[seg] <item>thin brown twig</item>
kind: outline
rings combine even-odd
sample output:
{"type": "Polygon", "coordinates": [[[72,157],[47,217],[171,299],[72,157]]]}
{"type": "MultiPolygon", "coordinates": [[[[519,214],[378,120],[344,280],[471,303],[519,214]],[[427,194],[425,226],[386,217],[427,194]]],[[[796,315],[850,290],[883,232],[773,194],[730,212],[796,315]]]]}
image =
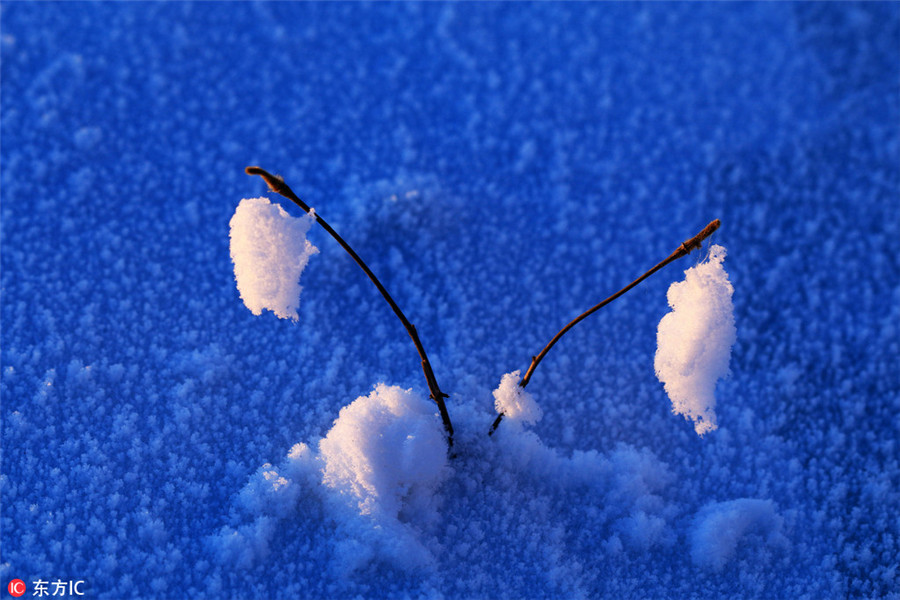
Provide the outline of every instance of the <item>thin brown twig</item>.
{"type": "MultiPolygon", "coordinates": [[[[442,392],[437,383],[433,370],[415,327],[407,318],[385,288],[367,265],[349,245],[317,212],[312,212],[314,218],[337,242],[351,257],[364,272],[376,287],[403,325],[413,342],[421,360],[421,366],[424,373],[431,397],[437,404],[447,436],[448,447],[453,448],[453,429],[444,399],[449,396],[442,392]]],[[[259,175],[265,180],[271,191],[275,192],[297,204],[305,213],[310,214],[311,210],[309,206],[299,198],[281,178],[272,175],[260,167],[251,166],[244,169],[248,175],[259,175]]]]}
{"type": "MultiPolygon", "coordinates": [[[[612,302],[664,267],[701,246],[702,242],[718,229],[721,223],[719,219],[715,219],[696,235],[683,243],[665,259],[626,286],[583,313],[571,321],[561,329],[541,351],[537,356],[533,356],[530,366],[518,385],[523,388],[527,386],[531,379],[536,368],[554,345],[571,329],[577,324],[598,310],[612,302]]],[[[492,435],[502,421],[504,414],[500,413],[494,421],[489,431],[489,435],[492,435]]]]}

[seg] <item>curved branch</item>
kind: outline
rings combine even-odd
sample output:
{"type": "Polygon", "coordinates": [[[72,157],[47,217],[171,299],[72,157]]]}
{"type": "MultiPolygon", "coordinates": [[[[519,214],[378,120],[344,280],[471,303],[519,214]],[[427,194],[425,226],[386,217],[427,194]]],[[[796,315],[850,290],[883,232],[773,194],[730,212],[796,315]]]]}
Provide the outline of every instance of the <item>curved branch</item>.
{"type": "MultiPolygon", "coordinates": [[[[415,327],[407,318],[382,284],[366,264],[340,235],[317,213],[313,212],[313,217],[337,242],[351,257],[364,272],[376,287],[403,325],[412,340],[421,359],[421,366],[424,373],[431,397],[437,404],[447,436],[448,446],[452,448],[453,442],[453,429],[444,399],[449,397],[441,391],[438,385],[432,368],[424,348],[419,338],[415,327]]],[[[310,207],[297,196],[284,181],[281,177],[274,176],[260,167],[250,166],[244,170],[249,175],[259,175],[264,179],[271,190],[292,201],[309,215],[311,211],[310,207]]]]}
{"type": "MultiPolygon", "coordinates": [[[[571,329],[577,324],[598,310],[612,302],[664,267],[701,246],[702,242],[718,229],[721,223],[719,219],[715,219],[696,235],[683,243],[665,259],[623,288],[617,292],[586,311],[574,319],[562,328],[541,351],[538,355],[533,357],[530,366],[518,385],[523,388],[528,385],[537,367],[553,346],[571,329]]],[[[492,435],[502,421],[504,414],[500,412],[490,428],[489,435],[492,435]]]]}

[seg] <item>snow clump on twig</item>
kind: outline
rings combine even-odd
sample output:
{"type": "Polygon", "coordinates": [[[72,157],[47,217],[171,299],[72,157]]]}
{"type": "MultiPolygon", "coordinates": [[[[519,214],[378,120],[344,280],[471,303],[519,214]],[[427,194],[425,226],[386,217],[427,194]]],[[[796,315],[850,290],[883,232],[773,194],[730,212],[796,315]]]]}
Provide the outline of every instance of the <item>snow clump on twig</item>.
{"type": "Polygon", "coordinates": [[[315,217],[313,213],[297,218],[290,216],[280,205],[272,203],[266,198],[242,199],[230,222],[230,249],[238,290],[247,308],[255,315],[260,315],[263,309],[271,310],[280,318],[298,320],[299,299],[302,288],[299,283],[300,276],[312,255],[319,251],[305,237],[315,217]]]}
{"type": "Polygon", "coordinates": [[[726,249],[713,244],[707,260],[685,271],[685,279],[670,286],[667,296],[672,312],[665,315],[659,323],[657,338],[658,346],[655,358],[655,371],[671,400],[674,412],[692,420],[697,434],[702,435],[717,428],[715,389],[717,380],[728,375],[731,350],[736,338],[732,299],[733,288],[723,267],[726,249]]]}
{"type": "Polygon", "coordinates": [[[524,424],[533,425],[540,421],[543,415],[542,410],[531,394],[517,384],[520,380],[520,370],[503,375],[499,387],[492,392],[495,399],[495,408],[498,413],[504,415],[513,422],[524,424]]]}

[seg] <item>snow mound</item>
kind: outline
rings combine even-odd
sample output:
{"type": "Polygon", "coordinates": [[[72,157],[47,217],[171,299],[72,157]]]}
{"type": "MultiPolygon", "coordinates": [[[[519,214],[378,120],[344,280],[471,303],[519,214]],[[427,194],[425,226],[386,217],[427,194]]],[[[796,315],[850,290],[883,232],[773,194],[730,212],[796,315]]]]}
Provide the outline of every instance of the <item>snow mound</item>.
{"type": "Polygon", "coordinates": [[[267,557],[270,553],[270,544],[275,532],[276,521],[270,517],[260,515],[258,518],[237,528],[223,526],[218,533],[209,539],[209,544],[211,548],[222,562],[243,569],[248,569],[267,557]]]}
{"type": "Polygon", "coordinates": [[[715,409],[715,389],[717,380],[728,374],[731,349],[736,339],[732,300],[733,288],[723,267],[726,250],[721,246],[713,245],[707,260],[685,271],[685,279],[670,286],[667,296],[672,311],[663,317],[658,326],[655,371],[671,400],[674,412],[692,420],[697,434],[702,435],[717,428],[715,409]]]}
{"type": "MultiPolygon", "coordinates": [[[[314,452],[307,444],[297,443],[278,467],[268,463],[261,466],[236,497],[234,513],[227,524],[209,539],[211,546],[223,563],[248,568],[265,559],[282,522],[296,519],[301,513],[306,520],[321,506],[332,524],[327,538],[331,549],[331,566],[337,576],[346,577],[375,560],[382,560],[402,569],[413,570],[428,566],[433,560],[435,543],[428,533],[439,517],[440,497],[436,492],[449,473],[444,432],[433,405],[410,390],[379,383],[368,396],[361,397],[342,409],[331,430],[318,444],[319,452],[314,452]]],[[[305,523],[314,533],[316,525],[305,523]]]]}
{"type": "Polygon", "coordinates": [[[378,384],[369,396],[361,397],[342,409],[333,427],[319,445],[320,455],[324,462],[323,483],[348,499],[357,506],[359,513],[396,518],[404,508],[429,504],[429,499],[444,478],[447,461],[447,447],[440,421],[435,415],[435,407],[410,390],[404,390],[397,386],[378,384]]]}
{"type": "Polygon", "coordinates": [[[423,541],[424,532],[438,519],[439,498],[435,492],[448,474],[446,440],[434,406],[410,390],[379,383],[368,396],[361,397],[342,409],[331,430],[319,444],[319,456],[323,464],[322,483],[330,494],[331,513],[338,527],[338,536],[334,548],[334,562],[339,574],[345,576],[361,568],[372,559],[382,559],[403,569],[416,569],[431,564],[434,556],[423,541]]]}
{"type": "Polygon", "coordinates": [[[280,318],[297,320],[300,291],[299,279],[310,258],[319,250],[305,238],[314,218],[312,213],[299,218],[291,217],[280,205],[272,203],[265,197],[241,200],[230,222],[230,251],[239,292],[244,303],[254,315],[260,315],[263,309],[271,310],[280,318]]]}
{"type": "Polygon", "coordinates": [[[499,387],[492,392],[495,399],[495,408],[497,412],[503,414],[509,419],[515,422],[532,425],[541,420],[543,414],[541,409],[531,394],[518,385],[520,378],[520,370],[502,376],[499,387]]]}
{"type": "Polygon", "coordinates": [[[770,500],[744,498],[734,500],[707,504],[697,513],[691,535],[691,553],[694,564],[720,572],[733,555],[739,543],[743,542],[743,537],[753,534],[761,535],[768,544],[785,546],[788,542],[782,533],[784,519],[777,513],[774,503],[770,500]]]}

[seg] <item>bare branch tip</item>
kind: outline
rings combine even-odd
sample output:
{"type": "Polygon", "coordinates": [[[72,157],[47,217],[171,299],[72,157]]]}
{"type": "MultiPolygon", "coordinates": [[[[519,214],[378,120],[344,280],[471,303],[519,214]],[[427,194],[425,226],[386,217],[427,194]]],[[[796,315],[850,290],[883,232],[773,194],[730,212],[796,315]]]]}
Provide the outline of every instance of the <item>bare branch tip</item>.
{"type": "Polygon", "coordinates": [[[682,256],[688,254],[694,250],[700,248],[703,241],[713,234],[720,226],[722,222],[718,219],[716,219],[711,222],[700,232],[690,239],[684,242],[674,254],[673,252],[673,257],[682,256]]]}
{"type": "Polygon", "coordinates": [[[701,232],[699,236],[701,241],[704,240],[717,230],[721,226],[721,222],[719,219],[715,219],[707,225],[701,232]]]}
{"type": "Polygon", "coordinates": [[[284,186],[284,179],[280,176],[271,174],[267,171],[257,166],[249,166],[245,168],[245,173],[249,175],[259,175],[265,180],[271,191],[278,193],[280,193],[280,189],[284,186]]]}

